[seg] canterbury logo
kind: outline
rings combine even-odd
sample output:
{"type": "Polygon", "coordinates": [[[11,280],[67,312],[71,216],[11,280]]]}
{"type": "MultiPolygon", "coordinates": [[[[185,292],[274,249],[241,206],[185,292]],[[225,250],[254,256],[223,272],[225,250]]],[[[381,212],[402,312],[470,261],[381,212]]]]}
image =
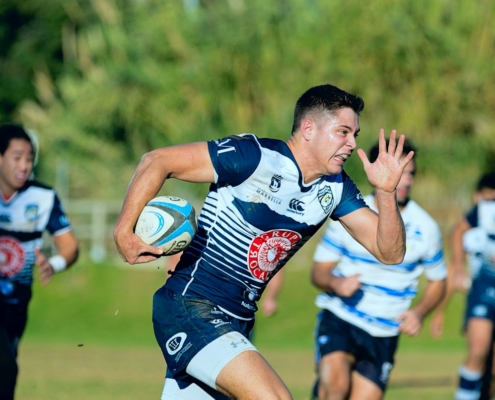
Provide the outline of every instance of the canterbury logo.
{"type": "Polygon", "coordinates": [[[301,212],[304,211],[304,202],[300,200],[294,199],[293,199],[290,201],[289,208],[295,211],[301,212]]]}

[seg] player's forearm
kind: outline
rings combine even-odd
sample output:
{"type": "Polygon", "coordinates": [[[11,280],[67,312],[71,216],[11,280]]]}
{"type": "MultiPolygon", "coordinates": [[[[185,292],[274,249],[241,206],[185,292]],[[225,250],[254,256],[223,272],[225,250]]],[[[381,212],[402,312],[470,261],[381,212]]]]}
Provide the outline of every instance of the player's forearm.
{"type": "Polygon", "coordinates": [[[328,292],[335,292],[334,287],[335,280],[339,278],[333,276],[331,272],[337,263],[331,263],[315,262],[312,270],[311,277],[311,281],[314,286],[323,291],[328,292]]]}
{"type": "Polygon", "coordinates": [[[458,222],[454,228],[453,228],[450,240],[451,244],[451,267],[454,273],[464,272],[465,267],[466,257],[466,253],[464,249],[463,242],[463,236],[465,232],[471,228],[468,222],[463,218],[462,220],[458,222]]]}
{"type": "Polygon", "coordinates": [[[446,289],[446,280],[433,281],[429,281],[422,298],[418,304],[414,308],[413,306],[413,311],[417,314],[423,319],[436,307],[440,304],[445,295],[446,289]]]}
{"type": "Polygon", "coordinates": [[[375,194],[378,210],[378,222],[376,242],[378,253],[381,257],[377,257],[380,261],[386,264],[398,264],[402,262],[406,251],[405,244],[405,230],[403,222],[397,203],[396,196],[396,192],[387,192],[376,189],[375,194]]]}

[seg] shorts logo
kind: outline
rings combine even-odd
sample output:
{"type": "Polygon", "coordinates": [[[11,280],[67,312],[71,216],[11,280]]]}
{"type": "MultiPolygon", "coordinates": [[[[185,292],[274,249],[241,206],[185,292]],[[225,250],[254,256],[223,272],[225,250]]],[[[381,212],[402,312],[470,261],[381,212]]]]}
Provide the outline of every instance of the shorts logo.
{"type": "Polygon", "coordinates": [[[36,219],[38,215],[38,205],[34,204],[29,204],[31,205],[26,205],[25,213],[24,213],[26,220],[31,221],[37,220],[36,219]]]}
{"type": "Polygon", "coordinates": [[[327,335],[322,335],[324,336],[319,336],[317,339],[317,341],[320,346],[323,345],[324,345],[330,342],[330,337],[327,335]]]}
{"type": "Polygon", "coordinates": [[[0,276],[12,277],[20,272],[24,265],[25,261],[25,252],[20,242],[16,239],[8,236],[0,237],[0,276]]]}
{"type": "Polygon", "coordinates": [[[241,341],[235,342],[231,342],[232,347],[235,348],[236,348],[241,345],[246,345],[248,344],[246,340],[244,339],[239,340],[241,341]]]}
{"type": "Polygon", "coordinates": [[[261,234],[254,238],[249,247],[248,254],[248,268],[251,274],[256,278],[265,281],[270,277],[270,273],[276,269],[280,262],[286,258],[301,239],[301,235],[297,232],[288,230],[272,230],[261,234]]]}
{"type": "Polygon", "coordinates": [[[333,205],[334,201],[333,194],[331,189],[330,186],[324,186],[319,189],[318,194],[318,199],[322,208],[327,215],[330,211],[333,205]]]}
{"type": "Polygon", "coordinates": [[[482,305],[478,305],[474,307],[472,313],[473,315],[478,317],[482,317],[486,316],[488,312],[486,306],[482,305]]]}
{"type": "Polygon", "coordinates": [[[283,178],[279,175],[273,175],[271,179],[271,183],[270,183],[269,187],[272,192],[278,192],[281,186],[281,182],[283,178]]]}
{"type": "Polygon", "coordinates": [[[379,379],[384,383],[386,383],[388,380],[390,372],[393,366],[392,364],[388,362],[384,362],[382,365],[382,369],[381,374],[379,379]]]}
{"type": "Polygon", "coordinates": [[[166,343],[166,347],[167,351],[170,355],[174,355],[178,352],[180,351],[184,344],[187,337],[187,333],[181,332],[171,337],[166,343]]]}

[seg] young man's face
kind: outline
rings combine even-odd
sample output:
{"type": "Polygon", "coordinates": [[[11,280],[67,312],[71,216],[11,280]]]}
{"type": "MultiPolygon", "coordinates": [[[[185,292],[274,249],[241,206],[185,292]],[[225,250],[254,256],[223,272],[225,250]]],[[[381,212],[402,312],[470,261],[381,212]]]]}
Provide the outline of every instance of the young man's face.
{"type": "Polygon", "coordinates": [[[356,147],[356,138],[360,129],[358,114],[354,112],[351,108],[342,108],[336,112],[334,116],[319,124],[318,129],[317,140],[315,143],[315,152],[320,161],[325,167],[324,174],[336,174],[340,173],[345,162],[350,156],[356,147]]]}
{"type": "Polygon", "coordinates": [[[34,161],[34,157],[32,145],[27,141],[23,139],[12,139],[10,142],[8,147],[3,155],[0,155],[0,187],[4,196],[10,196],[22,187],[29,178],[33,169],[34,161]]]}

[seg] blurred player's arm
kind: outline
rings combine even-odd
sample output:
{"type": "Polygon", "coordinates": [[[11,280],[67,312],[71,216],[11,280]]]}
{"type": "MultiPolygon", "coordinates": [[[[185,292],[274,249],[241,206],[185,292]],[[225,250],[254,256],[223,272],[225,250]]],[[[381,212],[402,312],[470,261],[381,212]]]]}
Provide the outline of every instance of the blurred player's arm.
{"type": "Polygon", "coordinates": [[[439,304],[434,309],[430,323],[430,332],[434,338],[439,338],[442,336],[445,316],[445,310],[454,292],[453,271],[451,266],[448,270],[448,275],[446,281],[446,287],[445,294],[439,304]]]}
{"type": "Polygon", "coordinates": [[[271,279],[268,284],[263,294],[261,301],[261,309],[262,313],[266,316],[271,316],[275,314],[278,310],[278,306],[277,299],[283,284],[284,276],[285,273],[283,269],[280,269],[271,279]]]}
{"type": "Polygon", "coordinates": [[[325,292],[332,292],[340,296],[349,297],[353,295],[360,287],[360,282],[359,280],[360,274],[355,274],[348,277],[338,277],[333,275],[332,271],[339,262],[328,262],[314,261],[311,274],[311,280],[313,285],[325,292]]]}
{"type": "Polygon", "coordinates": [[[419,302],[412,308],[401,314],[398,318],[402,323],[399,329],[400,332],[410,336],[415,336],[420,333],[424,319],[441,301],[446,291],[446,279],[440,280],[428,280],[428,282],[423,295],[419,302]]]}
{"type": "Polygon", "coordinates": [[[41,284],[46,285],[50,280],[55,272],[59,272],[69,267],[75,263],[79,255],[79,248],[77,239],[72,231],[68,231],[52,237],[53,243],[58,252],[54,257],[47,258],[39,249],[35,249],[36,257],[35,263],[38,265],[38,270],[41,280],[41,284]]]}
{"type": "Polygon", "coordinates": [[[470,277],[466,270],[466,252],[463,243],[463,234],[472,228],[466,218],[462,218],[454,227],[451,234],[451,261],[452,277],[453,289],[456,290],[465,291],[470,281],[470,277]]]}

